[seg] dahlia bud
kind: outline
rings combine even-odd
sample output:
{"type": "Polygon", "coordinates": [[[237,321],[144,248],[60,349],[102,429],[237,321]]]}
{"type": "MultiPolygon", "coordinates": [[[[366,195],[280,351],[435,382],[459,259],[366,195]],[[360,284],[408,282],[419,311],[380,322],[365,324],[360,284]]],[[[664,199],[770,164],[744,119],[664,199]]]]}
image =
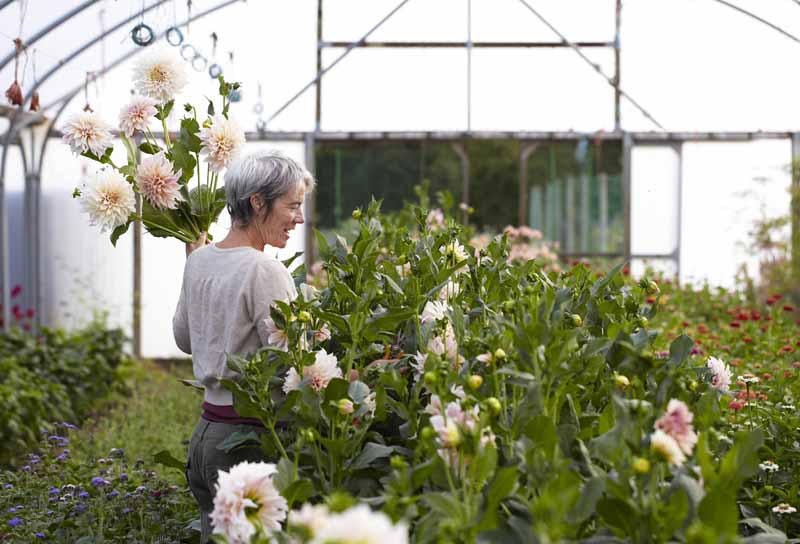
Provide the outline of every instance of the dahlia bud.
{"type": "Polygon", "coordinates": [[[483,378],[479,375],[469,375],[467,382],[471,389],[476,390],[480,388],[483,383],[483,378]]]}
{"type": "Polygon", "coordinates": [[[646,474],[650,471],[651,467],[649,460],[640,457],[636,457],[633,461],[632,466],[634,471],[638,474],[646,474]]]}
{"type": "Polygon", "coordinates": [[[576,327],[580,327],[582,324],[582,319],[580,315],[576,314],[571,314],[570,317],[571,323],[576,327]]]}
{"type": "Polygon", "coordinates": [[[491,409],[492,414],[496,416],[500,414],[502,409],[502,405],[499,400],[495,397],[490,397],[486,400],[487,406],[491,409]]]}
{"type": "Polygon", "coordinates": [[[627,389],[630,385],[630,381],[625,375],[615,374],[614,378],[615,384],[618,389],[623,390],[627,389]]]}
{"type": "Polygon", "coordinates": [[[507,355],[505,351],[501,348],[497,348],[494,353],[494,358],[497,360],[503,360],[507,358],[507,355]]]}
{"type": "Polygon", "coordinates": [[[305,323],[310,322],[312,318],[310,313],[307,311],[303,310],[298,313],[298,320],[305,323]]]}
{"type": "Polygon", "coordinates": [[[436,434],[435,430],[431,427],[429,426],[424,428],[423,428],[420,433],[420,437],[424,440],[431,440],[436,434]]]}
{"type": "Polygon", "coordinates": [[[391,467],[397,470],[403,470],[408,466],[407,463],[403,457],[399,455],[393,455],[390,459],[390,463],[391,467]]]}
{"type": "Polygon", "coordinates": [[[650,280],[647,284],[646,291],[647,293],[652,295],[657,294],[661,291],[658,285],[654,280],[650,280]]]}
{"type": "Polygon", "coordinates": [[[348,399],[344,398],[338,401],[338,410],[341,415],[348,415],[353,413],[354,409],[354,405],[352,401],[348,399]]]}
{"type": "Polygon", "coordinates": [[[22,90],[16,79],[6,91],[5,95],[9,101],[10,104],[16,106],[22,105],[23,99],[22,90]]]}
{"type": "Polygon", "coordinates": [[[432,371],[429,371],[424,374],[424,381],[427,385],[431,386],[435,385],[438,381],[438,377],[436,373],[432,371]]]}
{"type": "Polygon", "coordinates": [[[362,211],[359,209],[354,209],[351,215],[353,219],[359,220],[362,216],[362,211]]]}

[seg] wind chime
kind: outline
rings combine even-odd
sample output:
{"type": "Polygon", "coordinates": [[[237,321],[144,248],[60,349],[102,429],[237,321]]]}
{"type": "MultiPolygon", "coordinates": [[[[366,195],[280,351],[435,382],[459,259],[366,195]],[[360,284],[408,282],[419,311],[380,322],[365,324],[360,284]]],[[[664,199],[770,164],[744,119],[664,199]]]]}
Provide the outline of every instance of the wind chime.
{"type": "MultiPolygon", "coordinates": [[[[22,72],[22,79],[24,82],[24,76],[27,66],[27,60],[28,60],[26,48],[22,40],[23,29],[27,8],[27,0],[20,0],[20,20],[19,24],[18,37],[13,40],[14,46],[14,80],[5,93],[10,105],[15,106],[22,106],[24,101],[24,97],[19,73],[20,57],[25,55],[25,61],[22,72]]],[[[31,110],[38,111],[38,94],[34,93],[36,108],[33,108],[33,98],[31,110]]]]}

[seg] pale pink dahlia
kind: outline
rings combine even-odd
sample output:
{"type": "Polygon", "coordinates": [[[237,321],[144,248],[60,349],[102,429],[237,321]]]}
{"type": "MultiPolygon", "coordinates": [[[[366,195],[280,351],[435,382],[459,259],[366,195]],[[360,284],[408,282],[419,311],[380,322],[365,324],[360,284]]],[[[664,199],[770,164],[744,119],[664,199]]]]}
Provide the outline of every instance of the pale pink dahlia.
{"type": "Polygon", "coordinates": [[[150,204],[159,209],[176,209],[178,201],[183,200],[180,191],[180,186],[178,182],[180,175],[174,172],[172,165],[163,153],[145,157],[137,169],[135,178],[139,191],[150,204]]]}
{"type": "Polygon", "coordinates": [[[119,126],[127,137],[132,137],[136,131],[144,131],[147,127],[148,121],[155,116],[157,112],[156,108],[157,102],[150,98],[137,96],[126,106],[121,109],[119,116],[119,126]]]}
{"type": "Polygon", "coordinates": [[[117,227],[123,225],[128,221],[130,214],[135,213],[135,195],[132,187],[118,171],[109,168],[100,170],[87,180],[83,188],[80,202],[82,210],[89,215],[91,225],[99,225],[102,232],[113,230],[117,227]]]}
{"type": "Polygon", "coordinates": [[[205,156],[211,170],[218,172],[222,170],[237,156],[245,142],[244,130],[232,119],[227,119],[221,115],[215,115],[210,127],[202,129],[199,135],[202,145],[200,153],[205,156]]]}
{"type": "Polygon", "coordinates": [[[63,141],[68,144],[73,152],[77,155],[90,150],[94,155],[101,157],[109,147],[113,147],[113,137],[111,133],[112,127],[93,112],[81,112],[74,115],[67,120],[63,128],[63,141]]]}
{"type": "Polygon", "coordinates": [[[342,372],[338,365],[338,360],[335,355],[327,353],[324,349],[320,349],[315,356],[315,363],[303,369],[303,378],[308,381],[309,386],[316,391],[320,391],[326,388],[329,382],[335,378],[342,378],[342,372]]]}
{"type": "Polygon", "coordinates": [[[685,403],[677,399],[671,399],[668,404],[666,413],[655,422],[655,428],[662,431],[674,439],[677,443],[682,451],[687,455],[691,455],[693,449],[697,442],[698,437],[694,430],[692,425],[693,415],[685,403]]]}
{"type": "Polygon", "coordinates": [[[732,373],[728,365],[721,360],[710,356],[707,362],[707,367],[711,373],[711,383],[712,387],[721,391],[727,391],[731,385],[732,373]]]}

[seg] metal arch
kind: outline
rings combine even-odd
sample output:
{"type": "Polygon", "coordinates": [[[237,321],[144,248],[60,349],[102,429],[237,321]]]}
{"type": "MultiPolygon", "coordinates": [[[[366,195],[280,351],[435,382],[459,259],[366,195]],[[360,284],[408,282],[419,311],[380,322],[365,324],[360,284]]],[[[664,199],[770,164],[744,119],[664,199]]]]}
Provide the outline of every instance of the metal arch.
{"type": "MultiPolygon", "coordinates": [[[[235,3],[240,2],[244,2],[247,0],[228,0],[197,14],[183,21],[175,26],[183,26],[195,20],[203,17],[235,3]]],[[[71,90],[41,109],[42,113],[48,110],[65,100],[69,101],[84,88],[84,84],[75,87],[71,90]]],[[[142,50],[140,46],[129,51],[107,66],[102,70],[98,72],[98,75],[103,75],[142,50]]],[[[158,34],[156,40],[160,39],[164,37],[167,31],[158,34]]]]}
{"type": "MultiPolygon", "coordinates": [[[[98,2],[100,0],[88,0],[66,14],[61,16],[29,38],[24,44],[27,47],[31,46],[55,28],[85,10],[85,9],[98,2]]],[[[0,71],[14,58],[15,54],[14,51],[0,61],[0,71]]]]}
{"type": "Polygon", "coordinates": [[[15,1],[16,0],[4,0],[0,2],[0,10],[4,9],[6,7],[15,1]]]}
{"type": "Polygon", "coordinates": [[[139,17],[143,14],[165,3],[168,0],[158,0],[154,3],[143,10],[128,17],[103,33],[93,38],[85,43],[61,60],[36,82],[34,86],[26,93],[23,102],[27,102],[36,90],[38,90],[47,80],[64,66],[73,60],[79,55],[107,36],[118,30],[131,21],[139,17]]]}

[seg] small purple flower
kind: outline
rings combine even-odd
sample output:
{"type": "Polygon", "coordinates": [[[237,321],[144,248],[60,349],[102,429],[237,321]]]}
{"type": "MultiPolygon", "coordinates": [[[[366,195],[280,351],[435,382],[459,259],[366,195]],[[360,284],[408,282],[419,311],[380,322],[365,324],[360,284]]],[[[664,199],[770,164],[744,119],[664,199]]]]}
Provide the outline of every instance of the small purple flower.
{"type": "Polygon", "coordinates": [[[8,521],[9,526],[16,527],[23,523],[22,519],[18,517],[15,517],[8,521]]]}
{"type": "Polygon", "coordinates": [[[46,513],[47,516],[50,516],[54,514],[54,511],[50,510],[49,509],[46,513]]]}
{"type": "Polygon", "coordinates": [[[691,350],[690,354],[692,355],[696,355],[700,353],[700,350],[698,348],[694,348],[694,346],[691,350]]]}
{"type": "Polygon", "coordinates": [[[52,495],[56,495],[60,493],[61,491],[60,489],[56,487],[52,487],[49,491],[49,494],[52,495]]]}
{"type": "Polygon", "coordinates": [[[13,487],[13,485],[9,483],[8,483],[4,485],[4,489],[12,489],[13,487]]]}
{"type": "Polygon", "coordinates": [[[23,465],[25,466],[21,467],[21,470],[28,472],[30,472],[32,469],[33,468],[29,465],[23,465]]]}
{"type": "Polygon", "coordinates": [[[53,503],[57,502],[62,498],[56,497],[50,497],[48,500],[49,503],[53,503]]]}
{"type": "Polygon", "coordinates": [[[46,537],[46,535],[45,534],[41,532],[38,532],[34,534],[36,537],[42,539],[46,537]]]}
{"type": "Polygon", "coordinates": [[[78,494],[78,496],[79,498],[84,499],[89,497],[89,493],[85,491],[83,491],[78,494]]]}
{"type": "Polygon", "coordinates": [[[105,486],[110,484],[110,482],[104,478],[100,476],[95,476],[97,477],[93,477],[91,481],[91,485],[95,487],[100,487],[105,486]]]}
{"type": "Polygon", "coordinates": [[[113,499],[119,496],[120,495],[119,491],[115,490],[112,491],[106,495],[106,498],[111,499],[113,499]]]}
{"type": "Polygon", "coordinates": [[[75,506],[75,511],[79,513],[81,513],[85,512],[88,508],[88,506],[87,505],[83,503],[80,503],[75,506]]]}
{"type": "Polygon", "coordinates": [[[141,493],[146,491],[147,490],[146,486],[140,485],[135,490],[136,493],[141,493]]]}
{"type": "Polygon", "coordinates": [[[120,448],[112,448],[110,451],[109,455],[112,457],[123,457],[125,454],[124,450],[120,448]]]}
{"type": "Polygon", "coordinates": [[[63,452],[56,457],[56,460],[62,462],[67,460],[68,458],[68,454],[65,450],[65,452],[63,452]]]}
{"type": "Polygon", "coordinates": [[[79,428],[78,427],[70,423],[66,422],[59,423],[61,427],[71,430],[76,430],[79,428]]]}
{"type": "Polygon", "coordinates": [[[121,473],[119,476],[119,480],[123,482],[124,482],[128,481],[128,477],[127,473],[121,473]]]}
{"type": "Polygon", "coordinates": [[[126,507],[122,509],[121,513],[123,514],[127,514],[133,511],[132,510],[132,509],[128,507],[126,507]]]}
{"type": "Polygon", "coordinates": [[[12,514],[16,512],[16,508],[14,507],[9,507],[7,511],[8,513],[12,513],[12,514]]]}

